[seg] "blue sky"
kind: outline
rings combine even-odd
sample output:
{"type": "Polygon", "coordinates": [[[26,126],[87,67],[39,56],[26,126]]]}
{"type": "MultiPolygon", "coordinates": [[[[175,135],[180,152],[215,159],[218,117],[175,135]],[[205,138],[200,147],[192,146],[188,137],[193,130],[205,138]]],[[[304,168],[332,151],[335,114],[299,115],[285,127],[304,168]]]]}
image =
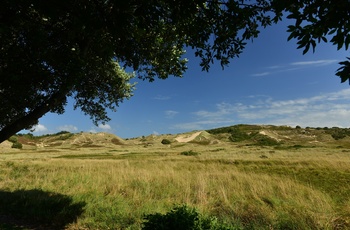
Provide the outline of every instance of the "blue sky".
{"type": "Polygon", "coordinates": [[[209,73],[201,71],[198,59],[193,56],[193,52],[189,50],[185,56],[189,59],[188,70],[182,79],[171,77],[166,80],[157,80],[152,83],[139,80],[133,97],[121,104],[117,112],[108,112],[112,120],[104,125],[94,126],[88,116],[84,116],[80,110],[73,110],[70,102],[66,108],[66,113],[62,115],[48,114],[41,118],[33,134],[38,135],[58,132],[63,130],[73,132],[108,132],[113,133],[123,138],[135,137],[143,135],[177,133],[241,124],[263,124],[318,127],[350,127],[350,87],[348,83],[341,84],[339,79],[335,74],[339,62],[345,60],[348,53],[343,50],[337,51],[336,47],[329,44],[318,44],[315,53],[308,53],[302,56],[302,50],[298,50],[295,39],[287,42],[287,24],[278,24],[263,30],[258,38],[247,44],[246,48],[239,58],[232,60],[229,66],[223,70],[218,62],[212,66],[209,73]]]}

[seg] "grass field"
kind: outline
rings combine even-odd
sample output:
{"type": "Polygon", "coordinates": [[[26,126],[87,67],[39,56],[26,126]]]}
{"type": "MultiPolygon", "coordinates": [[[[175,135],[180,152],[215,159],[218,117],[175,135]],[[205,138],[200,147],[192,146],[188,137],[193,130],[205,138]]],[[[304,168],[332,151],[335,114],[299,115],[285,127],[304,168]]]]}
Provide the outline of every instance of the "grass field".
{"type": "Polygon", "coordinates": [[[0,154],[0,224],[0,229],[140,229],[145,215],[158,212],[165,213],[177,204],[185,204],[208,216],[216,216],[219,220],[235,226],[239,229],[350,229],[350,152],[345,148],[323,147],[283,148],[240,145],[227,142],[209,145],[187,143],[149,146],[141,145],[126,145],[102,148],[75,148],[57,149],[53,147],[40,150],[26,149],[0,154]],[[180,154],[185,151],[199,154],[194,156],[180,154]]]}

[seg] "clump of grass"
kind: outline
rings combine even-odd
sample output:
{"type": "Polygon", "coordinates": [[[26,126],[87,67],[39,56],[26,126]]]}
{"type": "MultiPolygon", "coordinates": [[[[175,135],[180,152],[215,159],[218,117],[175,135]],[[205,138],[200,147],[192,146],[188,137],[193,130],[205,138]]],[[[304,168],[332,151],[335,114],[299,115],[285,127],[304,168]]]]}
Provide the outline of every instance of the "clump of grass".
{"type": "Polygon", "coordinates": [[[75,154],[61,155],[54,158],[59,158],[76,159],[106,159],[115,158],[115,156],[109,153],[102,153],[98,154],[75,154]]]}
{"type": "Polygon", "coordinates": [[[298,144],[294,144],[296,145],[288,146],[275,146],[274,148],[277,150],[298,150],[304,148],[314,148],[314,146],[306,146],[298,144]]]}
{"type": "Polygon", "coordinates": [[[191,156],[195,156],[199,155],[199,153],[192,150],[188,150],[190,151],[184,151],[180,153],[180,155],[191,156]]]}
{"type": "Polygon", "coordinates": [[[218,152],[223,151],[226,149],[224,148],[216,148],[218,149],[208,150],[211,152],[218,152]]]}

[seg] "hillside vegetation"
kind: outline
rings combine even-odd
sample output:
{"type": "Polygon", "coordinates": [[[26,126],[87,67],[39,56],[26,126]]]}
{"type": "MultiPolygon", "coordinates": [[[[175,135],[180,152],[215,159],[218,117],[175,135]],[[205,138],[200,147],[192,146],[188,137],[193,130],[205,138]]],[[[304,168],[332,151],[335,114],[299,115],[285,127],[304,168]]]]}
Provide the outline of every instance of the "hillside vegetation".
{"type": "Polygon", "coordinates": [[[14,136],[11,141],[0,144],[0,229],[150,229],[152,217],[161,222],[171,222],[170,218],[179,218],[189,220],[201,218],[206,221],[198,223],[198,226],[215,226],[210,229],[350,229],[350,146],[348,129],[334,128],[307,128],[279,126],[237,125],[229,127],[171,135],[154,135],[125,139],[106,133],[74,133],[63,132],[51,135],[37,137],[26,134],[14,136]],[[22,143],[22,148],[11,148],[12,143],[22,143]]]}
{"type": "MultiPolygon", "coordinates": [[[[138,137],[125,140],[117,136],[107,133],[72,133],[64,131],[54,134],[39,136],[34,136],[31,134],[20,134],[12,137],[8,140],[13,143],[19,143],[26,149],[35,149],[47,147],[69,148],[92,147],[103,147],[117,145],[137,145],[141,144],[150,145],[159,144],[162,140],[166,139],[173,143],[217,144],[223,142],[233,142],[248,145],[273,146],[281,146],[288,147],[295,146],[314,147],[318,146],[339,147],[350,147],[350,128],[327,127],[321,128],[312,128],[308,127],[304,128],[299,127],[263,125],[236,125],[234,126],[224,127],[203,131],[194,131],[189,133],[170,135],[154,135],[138,137]]],[[[2,144],[3,148],[10,145],[8,144],[2,144]]]]}

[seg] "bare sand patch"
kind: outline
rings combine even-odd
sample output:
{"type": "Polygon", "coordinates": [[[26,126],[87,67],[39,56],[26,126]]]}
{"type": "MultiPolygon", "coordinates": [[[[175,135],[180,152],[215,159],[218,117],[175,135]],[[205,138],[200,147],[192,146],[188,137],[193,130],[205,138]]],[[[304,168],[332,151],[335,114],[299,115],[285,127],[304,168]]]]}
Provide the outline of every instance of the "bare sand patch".
{"type": "Polygon", "coordinates": [[[193,140],[199,135],[203,132],[201,131],[197,131],[199,132],[196,132],[189,136],[187,135],[182,135],[174,139],[177,141],[180,142],[188,142],[193,140]]]}

